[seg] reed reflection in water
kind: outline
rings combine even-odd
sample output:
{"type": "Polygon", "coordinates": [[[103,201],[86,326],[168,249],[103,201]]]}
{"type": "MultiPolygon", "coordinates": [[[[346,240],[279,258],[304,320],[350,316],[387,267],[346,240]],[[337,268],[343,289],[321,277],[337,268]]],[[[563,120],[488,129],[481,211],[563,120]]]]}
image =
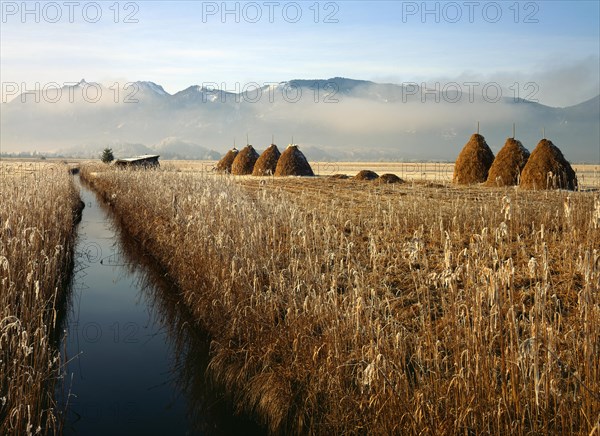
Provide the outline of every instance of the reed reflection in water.
{"type": "Polygon", "coordinates": [[[210,341],[196,324],[183,304],[179,303],[176,287],[154,260],[140,249],[140,244],[123,234],[110,209],[83,185],[81,195],[86,205],[79,228],[74,277],[66,325],[67,336],[62,345],[64,361],[69,360],[64,392],[58,394],[59,402],[68,404],[64,434],[102,435],[107,434],[147,435],[212,434],[262,434],[262,430],[250,421],[236,416],[222,392],[212,387],[205,378],[210,341]]]}

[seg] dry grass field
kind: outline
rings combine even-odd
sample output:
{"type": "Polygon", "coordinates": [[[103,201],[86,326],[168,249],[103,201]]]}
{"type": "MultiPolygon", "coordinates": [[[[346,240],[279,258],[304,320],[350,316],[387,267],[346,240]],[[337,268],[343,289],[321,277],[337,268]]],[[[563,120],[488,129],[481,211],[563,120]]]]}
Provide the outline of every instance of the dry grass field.
{"type": "MultiPolygon", "coordinates": [[[[404,180],[415,181],[429,181],[443,183],[451,182],[454,169],[454,163],[434,162],[416,162],[412,163],[406,162],[310,162],[316,176],[330,176],[336,174],[356,175],[359,171],[367,169],[374,171],[380,175],[387,173],[395,174],[404,180]]],[[[202,173],[213,174],[213,169],[216,165],[216,161],[165,160],[161,164],[163,168],[183,172],[202,173]]],[[[600,189],[600,164],[574,164],[572,168],[576,171],[581,189],[600,189]]]]}
{"type": "MultiPolygon", "coordinates": [[[[84,168],[82,174],[110,204],[128,232],[161,262],[182,291],[180,296],[212,338],[209,375],[230,392],[237,407],[256,415],[273,433],[351,434],[598,434],[600,427],[600,200],[599,192],[525,191],[513,188],[456,187],[434,179],[391,185],[323,177],[301,179],[216,176],[191,163],[169,164],[153,171],[114,171],[102,166],[84,168]]],[[[339,166],[330,173],[353,173],[349,168],[339,166]]]]}
{"type": "Polygon", "coordinates": [[[51,434],[60,431],[60,421],[54,398],[54,388],[62,374],[60,358],[56,336],[58,309],[66,281],[69,279],[74,237],[74,220],[79,199],[66,166],[56,164],[4,162],[0,164],[0,415],[0,434],[23,435],[37,433],[51,434]]]}

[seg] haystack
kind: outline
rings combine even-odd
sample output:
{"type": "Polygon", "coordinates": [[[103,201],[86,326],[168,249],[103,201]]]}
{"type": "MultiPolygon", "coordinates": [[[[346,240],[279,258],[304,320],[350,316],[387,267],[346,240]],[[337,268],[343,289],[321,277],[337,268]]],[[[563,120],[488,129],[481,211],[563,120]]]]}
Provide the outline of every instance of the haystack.
{"type": "Polygon", "coordinates": [[[303,153],[299,150],[297,145],[289,145],[281,155],[277,163],[275,172],[275,176],[314,176],[313,171],[303,153]]]}
{"type": "Polygon", "coordinates": [[[503,147],[497,154],[489,171],[486,186],[510,186],[519,184],[519,177],[530,155],[529,151],[523,146],[521,142],[512,138],[508,138],[503,147]]]}
{"type": "Polygon", "coordinates": [[[344,180],[351,178],[346,174],[334,174],[328,177],[331,179],[344,180]]]}
{"type": "Polygon", "coordinates": [[[368,180],[368,181],[377,179],[379,177],[378,174],[373,171],[369,170],[362,170],[354,176],[355,181],[356,180],[368,180]]]}
{"type": "Polygon", "coordinates": [[[542,139],[531,154],[521,174],[520,187],[527,189],[564,189],[575,190],[577,187],[577,179],[574,171],[569,163],[564,157],[560,149],[553,144],[550,140],[542,139]]]}
{"type": "Polygon", "coordinates": [[[404,182],[401,178],[394,174],[390,173],[386,173],[382,175],[377,179],[377,183],[384,184],[404,183],[404,182]]]}
{"type": "Polygon", "coordinates": [[[489,170],[494,160],[494,155],[486,142],[484,137],[478,134],[473,134],[460,153],[455,163],[453,179],[453,183],[462,184],[472,184],[486,182],[489,170]]]}
{"type": "Polygon", "coordinates": [[[275,172],[279,158],[280,158],[281,154],[278,148],[275,144],[271,144],[260,156],[256,162],[253,170],[252,175],[257,176],[273,175],[275,172]]]}
{"type": "Polygon", "coordinates": [[[231,174],[236,175],[247,175],[252,174],[255,164],[259,157],[259,154],[255,150],[252,145],[249,144],[241,150],[237,155],[234,160],[231,167],[231,174]]]}
{"type": "Polygon", "coordinates": [[[231,173],[232,165],[236,157],[239,152],[235,147],[227,152],[223,158],[218,162],[215,168],[216,171],[221,172],[231,173]]]}

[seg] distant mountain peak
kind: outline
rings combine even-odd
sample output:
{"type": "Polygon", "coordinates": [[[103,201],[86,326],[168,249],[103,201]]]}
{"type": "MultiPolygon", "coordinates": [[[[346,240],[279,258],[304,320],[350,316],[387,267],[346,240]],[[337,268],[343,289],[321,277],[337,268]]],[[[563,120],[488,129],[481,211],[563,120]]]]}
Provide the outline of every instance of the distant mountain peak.
{"type": "Polygon", "coordinates": [[[84,88],[90,86],[98,87],[102,88],[105,87],[101,84],[97,82],[89,82],[82,78],[81,80],[73,85],[67,84],[65,86],[77,87],[84,88]]]}
{"type": "Polygon", "coordinates": [[[68,92],[17,97],[2,107],[0,130],[2,134],[2,148],[47,150],[73,146],[71,153],[97,153],[114,143],[115,156],[159,154],[165,158],[213,159],[220,156],[211,150],[230,150],[229,138],[250,134],[257,149],[273,140],[272,136],[283,138],[300,135],[300,142],[309,159],[394,160],[454,160],[472,131],[476,119],[482,121],[482,133],[492,148],[502,145],[515,121],[519,121],[518,138],[529,150],[539,141],[540,128],[544,127],[552,141],[566,150],[565,158],[574,161],[598,162],[598,149],[600,100],[598,96],[569,108],[552,108],[539,103],[504,98],[494,103],[474,94],[446,92],[416,85],[411,87],[335,77],[329,79],[299,80],[265,84],[258,100],[252,90],[228,90],[207,84],[190,86],[172,95],[152,81],[127,82],[136,84],[133,90],[129,87],[119,90],[82,79],[64,86],[68,92]],[[53,104],[52,97],[63,95],[58,104],[53,104]],[[126,104],[134,99],[140,104],[126,104]]]}
{"type": "Polygon", "coordinates": [[[143,89],[147,89],[159,95],[163,96],[170,95],[170,94],[166,92],[162,86],[155,83],[156,82],[148,81],[139,81],[135,82],[139,87],[143,89]]]}

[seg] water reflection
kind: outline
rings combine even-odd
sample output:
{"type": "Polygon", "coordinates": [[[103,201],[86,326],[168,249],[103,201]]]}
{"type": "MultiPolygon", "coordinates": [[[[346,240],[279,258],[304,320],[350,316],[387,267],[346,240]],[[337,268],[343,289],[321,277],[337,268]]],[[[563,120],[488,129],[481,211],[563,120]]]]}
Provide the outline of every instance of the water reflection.
{"type": "Polygon", "coordinates": [[[82,197],[86,205],[79,228],[79,237],[76,249],[75,270],[71,293],[70,309],[66,325],[67,337],[63,344],[63,359],[68,360],[65,390],[60,401],[69,403],[64,433],[89,435],[140,434],[259,434],[264,432],[253,423],[235,415],[223,395],[212,388],[205,378],[208,357],[209,341],[195,324],[188,310],[177,298],[177,289],[152,258],[140,250],[138,244],[121,233],[108,208],[86,188],[82,186],[82,197]]]}
{"type": "Polygon", "coordinates": [[[141,299],[146,301],[152,307],[155,322],[163,326],[167,334],[174,358],[172,371],[176,385],[187,401],[187,415],[191,431],[198,434],[264,434],[264,430],[254,422],[245,417],[235,416],[232,406],[223,393],[214,388],[205,376],[209,360],[210,339],[197,325],[190,311],[180,300],[177,295],[177,288],[173,286],[172,281],[152,257],[141,251],[138,244],[128,238],[122,237],[121,246],[124,251],[110,260],[114,262],[130,261],[125,263],[131,271],[140,270],[137,276],[141,299]]]}

